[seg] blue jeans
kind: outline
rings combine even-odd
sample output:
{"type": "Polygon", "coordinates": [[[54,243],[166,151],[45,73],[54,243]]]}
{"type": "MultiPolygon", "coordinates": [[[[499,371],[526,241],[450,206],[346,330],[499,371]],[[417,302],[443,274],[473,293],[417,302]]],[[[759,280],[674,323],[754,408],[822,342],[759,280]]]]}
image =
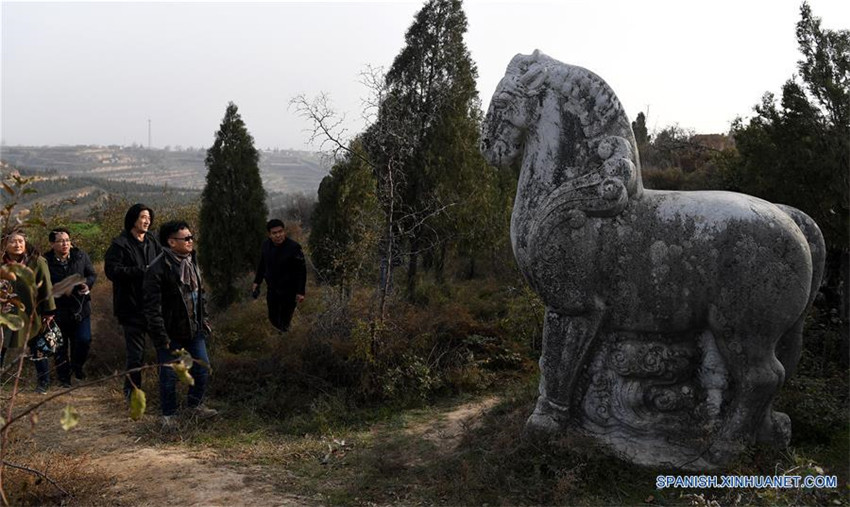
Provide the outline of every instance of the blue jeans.
{"type": "Polygon", "coordinates": [[[62,346],[58,349],[55,360],[58,378],[60,382],[70,383],[72,368],[78,378],[82,378],[82,370],[90,349],[91,339],[91,325],[90,318],[86,317],[79,321],[75,320],[73,315],[59,315],[56,320],[64,338],[62,346]]]}
{"type": "MultiPolygon", "coordinates": [[[[206,335],[202,332],[198,332],[192,342],[176,344],[172,342],[170,348],[157,348],[157,360],[160,364],[170,362],[176,358],[171,352],[182,347],[191,354],[193,358],[209,364],[209,360],[206,345],[206,335]]],[[[159,367],[161,409],[164,416],[175,415],[177,408],[176,385],[178,381],[175,371],[169,367],[159,367]]],[[[205,393],[209,375],[209,369],[195,361],[189,371],[195,382],[189,389],[187,404],[190,408],[201,404],[205,393]]]]}
{"type": "Polygon", "coordinates": [[[38,354],[33,347],[30,350],[31,357],[34,363],[37,375],[37,381],[39,386],[46,388],[49,386],[50,380],[49,369],[50,371],[49,362],[49,357],[38,357],[38,354]]]}

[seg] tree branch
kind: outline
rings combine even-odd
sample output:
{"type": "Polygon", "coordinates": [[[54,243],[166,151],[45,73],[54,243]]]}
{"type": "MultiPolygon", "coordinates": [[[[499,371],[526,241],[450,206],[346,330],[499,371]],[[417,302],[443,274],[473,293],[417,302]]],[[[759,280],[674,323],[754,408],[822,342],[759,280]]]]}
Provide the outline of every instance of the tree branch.
{"type": "Polygon", "coordinates": [[[34,469],[21,465],[20,465],[3,460],[1,465],[21,470],[38,476],[46,480],[57,489],[65,496],[71,496],[71,494],[63,488],[55,481],[46,474],[38,470],[34,469]]]}
{"type": "Polygon", "coordinates": [[[38,402],[30,406],[25,410],[8,419],[0,429],[1,434],[13,423],[54,399],[79,389],[117,378],[123,377],[131,373],[140,372],[148,369],[157,368],[170,364],[170,363],[146,365],[140,367],[128,370],[95,380],[76,385],[53,394],[42,399],[38,402]]]}

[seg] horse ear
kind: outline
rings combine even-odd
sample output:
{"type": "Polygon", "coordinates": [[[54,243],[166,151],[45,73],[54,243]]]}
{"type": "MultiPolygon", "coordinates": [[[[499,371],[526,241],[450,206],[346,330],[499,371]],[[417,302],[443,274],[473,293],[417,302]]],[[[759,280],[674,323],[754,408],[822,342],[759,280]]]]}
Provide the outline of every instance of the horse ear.
{"type": "Polygon", "coordinates": [[[545,81],[547,76],[546,67],[536,62],[531,64],[525,74],[519,77],[520,84],[525,87],[528,92],[532,93],[538,89],[545,81]]]}

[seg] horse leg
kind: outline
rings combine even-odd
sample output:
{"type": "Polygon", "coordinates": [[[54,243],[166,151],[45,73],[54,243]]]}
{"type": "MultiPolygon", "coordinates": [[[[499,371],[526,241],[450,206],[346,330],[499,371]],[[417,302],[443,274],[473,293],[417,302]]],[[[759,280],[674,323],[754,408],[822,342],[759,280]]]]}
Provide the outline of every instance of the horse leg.
{"type": "Polygon", "coordinates": [[[571,415],[569,411],[574,400],[576,380],[596,335],[601,321],[601,312],[595,312],[585,316],[567,316],[547,307],[544,322],[542,352],[539,363],[540,369],[539,397],[535,409],[526,424],[526,433],[547,435],[555,433],[566,425],[571,415]]]}
{"type": "Polygon", "coordinates": [[[710,451],[714,460],[719,464],[725,463],[736,456],[745,445],[753,440],[753,436],[767,432],[772,435],[781,432],[782,417],[774,417],[771,409],[772,399],[784,380],[784,368],[774,353],[774,347],[781,331],[776,329],[776,325],[762,322],[761,325],[752,325],[740,330],[713,330],[718,340],[719,349],[724,358],[733,381],[734,390],[720,430],[715,436],[710,451]]]}
{"type": "Polygon", "coordinates": [[[698,344],[701,355],[699,368],[697,373],[700,382],[706,393],[706,398],[702,406],[702,412],[707,422],[714,428],[720,421],[723,393],[728,386],[726,375],[727,373],[723,357],[719,350],[714,336],[710,330],[706,329],[698,337],[698,344]]]}
{"type": "Polygon", "coordinates": [[[800,317],[782,336],[777,344],[776,351],[776,356],[783,366],[785,371],[785,377],[790,378],[796,370],[801,355],[802,345],[802,336],[806,313],[803,313],[800,317]]]}
{"type": "MultiPolygon", "coordinates": [[[[776,355],[783,368],[784,375],[780,381],[780,388],[784,381],[792,376],[796,369],[801,355],[802,343],[802,335],[805,319],[805,312],[782,336],[776,346],[776,355]]],[[[787,414],[772,410],[772,400],[765,413],[764,418],[756,436],[758,441],[771,444],[779,448],[785,448],[789,444],[791,435],[791,426],[790,419],[787,414]]]]}

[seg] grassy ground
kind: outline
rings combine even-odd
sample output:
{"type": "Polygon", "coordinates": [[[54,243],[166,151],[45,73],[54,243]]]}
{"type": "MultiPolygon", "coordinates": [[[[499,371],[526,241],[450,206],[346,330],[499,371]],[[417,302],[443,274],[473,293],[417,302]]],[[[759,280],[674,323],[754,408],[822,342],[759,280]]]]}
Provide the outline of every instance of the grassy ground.
{"type": "Polygon", "coordinates": [[[838,490],[698,490],[656,489],[656,476],[683,474],[674,470],[639,467],[621,461],[582,436],[568,435],[543,443],[522,439],[522,428],[537,396],[534,381],[495,393],[496,401],[480,410],[470,410],[483,399],[463,397],[442,401],[426,408],[400,410],[393,413],[369,414],[369,424],[339,426],[321,434],[291,434],[293,426],[285,421],[266,421],[243,414],[228,414],[222,423],[199,431],[187,443],[227,450],[225,463],[247,467],[262,465],[277,488],[335,505],[642,505],[803,505],[847,505],[850,501],[848,490],[847,442],[838,431],[834,446],[794,446],[782,452],[764,448],[750,448],[724,475],[838,475],[841,484],[838,490]],[[453,419],[453,413],[467,412],[466,418],[453,419]]]}
{"type": "MultiPolygon", "coordinates": [[[[109,415],[87,413],[82,400],[72,400],[83,412],[84,431],[100,426],[100,436],[87,444],[85,433],[73,432],[62,437],[49,411],[43,412],[35,429],[55,432],[51,437],[30,436],[26,427],[21,427],[10,460],[44,470],[75,495],[73,499],[61,498],[50,485],[19,472],[7,476],[24,487],[13,492],[22,505],[114,505],[117,500],[104,494],[119,481],[125,490],[141,490],[141,498],[156,498],[156,483],[132,484],[133,477],[113,477],[125,457],[109,455],[136,446],[148,453],[181,453],[204,458],[194,466],[191,460],[162,476],[193,484],[192,488],[205,488],[205,470],[234,470],[242,474],[244,484],[297,498],[312,505],[848,505],[847,431],[837,431],[832,446],[794,442],[786,452],[752,447],[723,475],[837,474],[841,481],[839,490],[657,490],[655,477],[682,472],[641,467],[622,462],[584,437],[568,434],[544,443],[522,439],[522,428],[537,396],[534,379],[476,395],[446,398],[418,408],[374,407],[332,422],[312,420],[303,413],[273,419],[251,411],[232,409],[217,399],[210,402],[223,413],[213,421],[181,420],[179,433],[165,433],[159,428],[155,400],[141,423],[121,417],[119,384],[88,394],[88,404],[99,404],[109,415]]],[[[247,503],[254,497],[242,496],[247,503]]]]}
{"type": "MultiPolygon", "coordinates": [[[[103,436],[114,434],[124,442],[118,446],[145,446],[145,452],[174,451],[203,455],[203,462],[215,469],[240,470],[245,482],[305,504],[371,505],[850,505],[849,475],[848,370],[836,360],[839,326],[830,312],[816,311],[807,329],[806,349],[797,374],[783,388],[775,407],[790,414],[794,430],[791,448],[782,452],[758,447],[749,449],[722,475],[838,475],[841,486],[835,490],[698,490],[656,489],[656,476],[682,473],[636,466],[623,462],[581,435],[567,434],[544,443],[522,439],[523,427],[537,396],[534,362],[539,310],[524,291],[483,280],[457,284],[448,292],[435,286],[422,289],[428,304],[419,306],[393,302],[391,331],[408,346],[401,359],[420,349],[426,354],[441,345],[443,352],[426,355],[424,363],[398,363],[392,378],[415,395],[392,400],[380,398],[386,393],[368,382],[354,346],[357,317],[367,313],[369,293],[355,294],[346,314],[329,295],[311,286],[307,303],[298,310],[291,334],[281,337],[267,327],[263,301],[240,302],[213,323],[216,331],[211,344],[213,369],[210,404],[222,413],[212,422],[181,421],[179,434],[162,433],[157,425],[158,398],[153,374],[145,376],[150,413],[141,424],[118,418],[103,425],[103,436]],[[423,370],[403,370],[411,364],[428,366],[423,370]]],[[[14,497],[31,504],[111,505],[101,492],[118,480],[106,470],[90,466],[85,452],[72,451],[60,440],[49,443],[28,437],[25,422],[9,458],[49,470],[54,479],[74,487],[73,501],[56,496],[54,488],[18,472],[8,475],[20,481],[14,497]]],[[[97,315],[91,373],[103,375],[120,366],[122,336],[108,316],[109,284],[95,287],[97,315]]],[[[122,411],[119,381],[100,397],[119,400],[100,409],[122,411]]],[[[46,415],[35,427],[55,423],[46,415]]],[[[139,484],[140,496],[153,484],[139,484]]],[[[190,473],[196,466],[188,466],[179,473],[190,473]]]]}

